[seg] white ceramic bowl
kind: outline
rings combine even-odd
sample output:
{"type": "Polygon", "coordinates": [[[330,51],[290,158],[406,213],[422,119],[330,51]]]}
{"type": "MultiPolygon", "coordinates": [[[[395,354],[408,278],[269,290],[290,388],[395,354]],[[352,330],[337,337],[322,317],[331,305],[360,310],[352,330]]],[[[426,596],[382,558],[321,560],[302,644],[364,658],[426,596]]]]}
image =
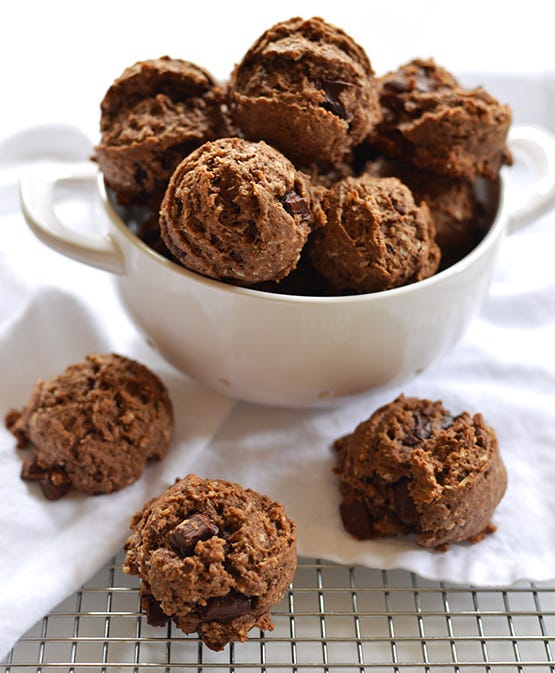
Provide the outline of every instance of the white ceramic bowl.
{"type": "Polygon", "coordinates": [[[114,273],[117,290],[131,318],[163,356],[177,368],[207,386],[232,397],[257,403],[294,407],[318,407],[343,401],[374,387],[399,386],[443,357],[460,339],[485,297],[503,234],[524,225],[549,208],[555,199],[555,137],[539,128],[518,127],[511,132],[510,146],[517,156],[525,155],[537,175],[518,208],[507,199],[504,170],[501,176],[497,214],[485,238],[467,257],[429,279],[400,288],[366,295],[339,297],[309,297],[282,295],[231,286],[197,275],[157,254],[134,235],[121,220],[109,199],[102,178],[93,162],[39,165],[23,177],[21,184],[22,207],[27,222],[40,240],[63,254],[114,273]],[[99,197],[107,214],[108,230],[97,235],[81,234],[62,223],[54,212],[54,186],[65,179],[97,180],[99,197]]]}

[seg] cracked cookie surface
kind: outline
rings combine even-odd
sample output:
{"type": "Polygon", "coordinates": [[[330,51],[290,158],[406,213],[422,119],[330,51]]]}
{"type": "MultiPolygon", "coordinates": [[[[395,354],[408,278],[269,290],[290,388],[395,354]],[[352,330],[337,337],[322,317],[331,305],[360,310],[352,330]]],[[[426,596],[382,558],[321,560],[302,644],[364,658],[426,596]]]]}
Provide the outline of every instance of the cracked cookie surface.
{"type": "Polygon", "coordinates": [[[321,214],[311,191],[309,181],[285,156],[264,142],[251,142],[238,138],[223,138],[204,144],[180,163],[169,182],[160,212],[160,232],[169,251],[188,269],[210,277],[248,286],[259,282],[280,280],[294,270],[310,231],[320,222],[321,214]]]}
{"type": "Polygon", "coordinates": [[[92,353],[82,362],[71,365],[61,374],[50,379],[37,381],[28,403],[20,410],[12,410],[7,414],[6,425],[18,441],[18,448],[32,448],[32,456],[25,458],[21,475],[24,480],[39,482],[46,497],[51,500],[59,499],[72,488],[88,494],[110,493],[128,486],[140,477],[148,460],[161,460],[167,452],[173,432],[173,410],[167,389],[160,379],[144,365],[120,355],[92,353]]]}
{"type": "Polygon", "coordinates": [[[470,415],[467,411],[454,417],[440,402],[401,396],[380,408],[350,434],[337,440],[334,446],[337,452],[337,472],[342,497],[340,512],[345,529],[358,539],[369,539],[392,535],[413,533],[421,546],[445,550],[450,543],[465,541],[477,542],[496,529],[489,520],[506,490],[507,476],[499,451],[495,432],[485,422],[481,414],[470,415]]]}
{"type": "Polygon", "coordinates": [[[146,505],[131,521],[132,533],[126,543],[125,572],[139,576],[142,580],[141,591],[142,606],[150,624],[161,625],[171,618],[184,633],[197,632],[206,645],[213,650],[220,650],[233,640],[245,641],[250,628],[272,629],[270,610],[281,598],[292,578],[296,567],[296,527],[287,516],[282,505],[261,494],[231,482],[205,479],[190,473],[146,505]]]}

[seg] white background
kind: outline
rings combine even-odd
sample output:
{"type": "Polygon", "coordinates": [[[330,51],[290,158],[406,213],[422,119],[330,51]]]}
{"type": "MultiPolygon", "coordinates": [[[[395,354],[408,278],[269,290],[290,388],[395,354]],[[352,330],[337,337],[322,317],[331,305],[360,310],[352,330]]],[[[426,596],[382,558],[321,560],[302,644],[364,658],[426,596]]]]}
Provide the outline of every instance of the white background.
{"type": "MultiPolygon", "coordinates": [[[[345,29],[366,49],[377,73],[392,69],[414,57],[434,57],[437,62],[456,73],[539,74],[555,70],[554,23],[554,3],[549,0],[504,1],[468,0],[462,2],[333,0],[306,1],[172,0],[114,0],[48,1],[11,0],[3,5],[0,26],[0,116],[3,136],[25,126],[47,122],[64,122],[79,126],[95,141],[98,133],[99,104],[111,81],[133,62],[166,54],[192,61],[207,68],[219,79],[226,79],[232,67],[261,32],[277,21],[300,15],[307,18],[316,14],[345,29]]],[[[548,94],[555,110],[555,90],[548,94]]]]}

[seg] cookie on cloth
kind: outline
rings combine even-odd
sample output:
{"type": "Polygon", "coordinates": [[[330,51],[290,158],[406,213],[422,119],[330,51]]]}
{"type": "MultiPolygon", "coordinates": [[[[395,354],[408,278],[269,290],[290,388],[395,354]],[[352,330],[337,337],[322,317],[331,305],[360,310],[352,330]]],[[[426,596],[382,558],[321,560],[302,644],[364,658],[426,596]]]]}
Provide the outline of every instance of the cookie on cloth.
{"type": "Polygon", "coordinates": [[[485,422],[481,414],[471,415],[466,411],[454,417],[440,402],[401,396],[377,410],[350,434],[337,440],[334,445],[337,452],[337,471],[341,496],[340,512],[345,529],[357,539],[369,539],[392,535],[413,533],[421,546],[445,550],[450,543],[465,541],[476,542],[495,530],[491,518],[506,489],[507,477],[495,433],[485,422]]]}
{"type": "Polygon", "coordinates": [[[129,485],[140,477],[148,461],[163,459],[169,447],[174,425],[172,404],[166,387],[156,375],[142,364],[117,354],[94,354],[87,355],[84,361],[71,365],[61,374],[49,380],[38,380],[28,402],[21,410],[11,410],[6,417],[6,426],[18,440],[18,448],[32,448],[32,457],[25,459],[21,475],[24,480],[39,481],[45,496],[54,501],[73,489],[89,494],[111,493],[129,485]]]}

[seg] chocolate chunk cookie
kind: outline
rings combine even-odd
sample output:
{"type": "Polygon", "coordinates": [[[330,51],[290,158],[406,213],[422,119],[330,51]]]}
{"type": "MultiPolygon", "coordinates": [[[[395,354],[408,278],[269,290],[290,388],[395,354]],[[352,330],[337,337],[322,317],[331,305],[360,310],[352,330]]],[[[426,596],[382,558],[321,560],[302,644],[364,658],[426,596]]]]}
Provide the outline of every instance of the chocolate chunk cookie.
{"type": "Polygon", "coordinates": [[[350,434],[336,441],[337,461],[336,472],[339,478],[341,497],[340,512],[345,529],[360,540],[412,532],[421,546],[444,550],[452,543],[466,541],[476,542],[495,529],[490,520],[506,489],[507,478],[494,431],[487,425],[480,414],[472,416],[466,411],[454,417],[441,403],[402,396],[380,408],[350,434]]]}
{"type": "Polygon", "coordinates": [[[474,178],[477,174],[494,180],[503,164],[512,164],[512,158],[506,144],[507,135],[511,121],[511,110],[481,88],[464,90],[455,78],[432,60],[415,59],[394,71],[381,76],[378,81],[379,98],[384,118],[370,131],[369,140],[384,154],[410,162],[419,168],[456,177],[474,178]]]}
{"type": "Polygon", "coordinates": [[[352,146],[362,141],[380,115],[373,70],[366,52],[345,32],[319,18],[308,19],[293,18],[275,25],[263,33],[247,52],[232,74],[228,90],[228,100],[233,121],[241,130],[246,138],[265,141],[278,148],[297,165],[307,166],[313,163],[337,162],[352,146]]]}
{"type": "Polygon", "coordinates": [[[417,205],[410,190],[396,178],[376,178],[366,174],[357,178],[347,177],[334,184],[322,202],[327,221],[325,226],[315,231],[309,240],[309,255],[314,267],[335,291],[347,294],[379,291],[397,287],[426,278],[436,272],[440,259],[440,252],[435,240],[435,229],[428,207],[424,204],[417,205]]]}
{"type": "Polygon", "coordinates": [[[487,216],[483,203],[477,198],[473,183],[468,178],[457,178],[418,169],[406,162],[382,158],[366,164],[366,171],[372,175],[382,177],[397,177],[408,186],[417,202],[425,202],[430,209],[436,233],[436,240],[441,252],[441,262],[440,267],[444,269],[460,260],[476,247],[486,233],[491,223],[487,216]]]}
{"type": "Polygon", "coordinates": [[[320,210],[312,195],[309,180],[282,154],[264,142],[252,142],[234,136],[206,143],[195,151],[180,164],[171,179],[160,210],[160,229],[163,240],[172,254],[187,268],[213,278],[248,285],[266,281],[279,281],[295,268],[310,231],[320,220],[320,210]]]}
{"type": "Polygon", "coordinates": [[[116,354],[90,354],[84,361],[70,366],[61,374],[47,381],[38,380],[28,403],[20,410],[11,410],[6,417],[6,425],[18,440],[18,448],[31,447],[33,456],[24,460],[21,479],[39,482],[46,497],[51,500],[59,499],[72,488],[87,494],[111,493],[129,485],[140,477],[148,460],[161,460],[167,452],[173,431],[173,411],[167,389],[157,376],[140,363],[116,354]]]}
{"type": "Polygon", "coordinates": [[[270,610],[281,598],[292,578],[296,567],[296,527],[287,516],[282,505],[254,491],[226,481],[202,479],[191,473],[146,505],[131,521],[132,533],[125,545],[126,555],[123,571],[139,576],[142,580],[141,588],[142,606],[151,625],[163,625],[169,618],[186,633],[197,632],[206,645],[213,650],[220,650],[233,640],[245,641],[250,628],[272,629],[270,610]]]}
{"type": "Polygon", "coordinates": [[[110,86],[101,104],[101,142],[96,148],[96,158],[108,186],[114,191],[118,201],[124,204],[149,203],[158,207],[172,172],[184,157],[204,142],[227,134],[229,129],[222,108],[223,90],[206,70],[190,62],[165,56],[160,58],[137,62],[125,70],[110,86]]]}

